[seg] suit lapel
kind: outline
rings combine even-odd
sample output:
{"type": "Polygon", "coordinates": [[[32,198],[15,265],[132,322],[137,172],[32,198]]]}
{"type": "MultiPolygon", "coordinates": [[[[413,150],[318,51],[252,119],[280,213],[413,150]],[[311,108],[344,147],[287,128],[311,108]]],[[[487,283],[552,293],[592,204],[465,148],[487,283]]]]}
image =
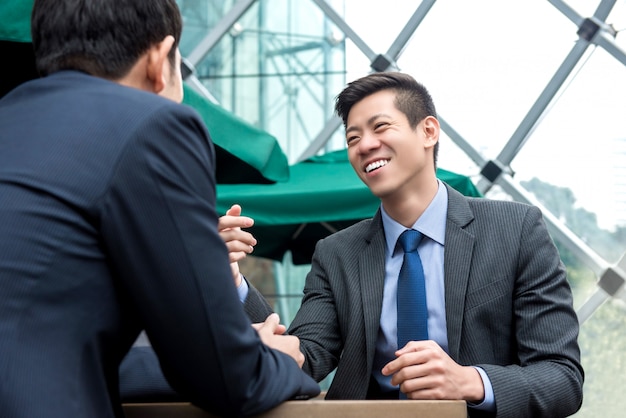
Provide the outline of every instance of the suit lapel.
{"type": "Polygon", "coordinates": [[[365,244],[362,249],[359,259],[359,274],[361,286],[361,291],[365,330],[366,346],[367,370],[372,370],[374,355],[380,322],[384,286],[385,268],[385,241],[380,210],[379,210],[374,217],[371,223],[369,234],[365,238],[365,244]]]}
{"type": "Polygon", "coordinates": [[[473,214],[466,199],[459,193],[448,186],[448,211],[445,236],[444,269],[445,304],[449,354],[454,359],[458,361],[462,326],[464,316],[465,300],[474,245],[475,237],[464,229],[473,219],[473,214]]]}

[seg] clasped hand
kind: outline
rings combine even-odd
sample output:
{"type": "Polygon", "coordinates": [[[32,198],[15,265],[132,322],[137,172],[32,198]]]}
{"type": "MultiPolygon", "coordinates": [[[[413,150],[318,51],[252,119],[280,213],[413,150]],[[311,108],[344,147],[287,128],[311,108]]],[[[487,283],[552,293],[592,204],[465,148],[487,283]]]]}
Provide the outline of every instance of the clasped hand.
{"type": "Polygon", "coordinates": [[[277,313],[272,313],[267,318],[264,323],[258,323],[252,325],[257,331],[262,341],[268,346],[283,352],[291,356],[301,368],[305,359],[304,355],[300,350],[300,343],[298,337],[289,335],[283,335],[287,329],[284,325],[279,323],[279,317],[277,313]]]}
{"type": "Polygon", "coordinates": [[[408,399],[436,400],[464,400],[479,403],[484,399],[484,387],[479,373],[474,367],[458,365],[435,341],[411,341],[395,353],[397,358],[386,364],[381,371],[384,376],[392,376],[391,383],[399,386],[401,391],[406,394],[408,399]]]}

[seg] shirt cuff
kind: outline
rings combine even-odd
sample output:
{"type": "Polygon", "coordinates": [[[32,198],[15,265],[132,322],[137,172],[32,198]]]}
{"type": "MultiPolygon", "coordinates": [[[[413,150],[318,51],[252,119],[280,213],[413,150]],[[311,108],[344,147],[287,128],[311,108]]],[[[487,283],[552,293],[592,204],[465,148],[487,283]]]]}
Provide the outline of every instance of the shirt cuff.
{"type": "Polygon", "coordinates": [[[482,402],[477,404],[471,402],[467,402],[468,406],[471,408],[484,411],[493,412],[495,411],[495,398],[492,385],[486,373],[482,368],[474,366],[474,367],[478,372],[482,380],[484,388],[484,398],[482,402]]]}
{"type": "Polygon", "coordinates": [[[249,290],[248,284],[244,276],[240,273],[241,278],[241,282],[239,286],[237,287],[237,291],[240,301],[240,302],[244,303],[247,297],[249,290]]]}

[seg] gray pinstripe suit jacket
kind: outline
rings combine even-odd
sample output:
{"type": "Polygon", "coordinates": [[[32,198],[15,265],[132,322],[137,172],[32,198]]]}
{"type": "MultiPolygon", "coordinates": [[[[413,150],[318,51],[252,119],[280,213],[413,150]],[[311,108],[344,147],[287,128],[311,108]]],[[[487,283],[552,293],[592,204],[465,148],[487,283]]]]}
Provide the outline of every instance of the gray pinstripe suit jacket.
{"type": "MultiPolygon", "coordinates": [[[[486,372],[493,386],[498,417],[562,417],[573,413],[581,406],[583,377],[578,344],[578,321],[572,306],[572,296],[564,268],[538,208],[520,203],[467,198],[448,186],[449,196],[444,258],[447,331],[450,356],[460,364],[481,366],[486,372]]],[[[319,381],[337,366],[337,370],[326,399],[366,399],[371,373],[382,305],[385,241],[380,212],[373,219],[363,221],[318,242],[306,282],[302,304],[288,332],[299,337],[306,357],[304,369],[319,381]]],[[[481,416],[480,411],[470,410],[470,416],[481,416]]]]}

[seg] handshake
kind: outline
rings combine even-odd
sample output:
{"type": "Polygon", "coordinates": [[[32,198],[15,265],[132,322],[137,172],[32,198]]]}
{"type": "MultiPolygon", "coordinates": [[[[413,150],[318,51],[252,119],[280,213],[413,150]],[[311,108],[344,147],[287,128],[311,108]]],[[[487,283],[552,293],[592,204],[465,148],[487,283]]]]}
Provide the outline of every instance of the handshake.
{"type": "MultiPolygon", "coordinates": [[[[243,279],[239,269],[238,261],[243,259],[252,252],[257,242],[253,235],[241,229],[252,226],[255,222],[252,218],[241,216],[241,206],[234,205],[219,219],[218,230],[228,249],[231,269],[236,287],[241,287],[243,279]]],[[[272,312],[263,323],[256,323],[252,325],[256,330],[265,345],[283,352],[291,356],[301,368],[305,358],[300,349],[299,337],[288,335],[284,335],[286,328],[280,321],[278,314],[272,312]]]]}

